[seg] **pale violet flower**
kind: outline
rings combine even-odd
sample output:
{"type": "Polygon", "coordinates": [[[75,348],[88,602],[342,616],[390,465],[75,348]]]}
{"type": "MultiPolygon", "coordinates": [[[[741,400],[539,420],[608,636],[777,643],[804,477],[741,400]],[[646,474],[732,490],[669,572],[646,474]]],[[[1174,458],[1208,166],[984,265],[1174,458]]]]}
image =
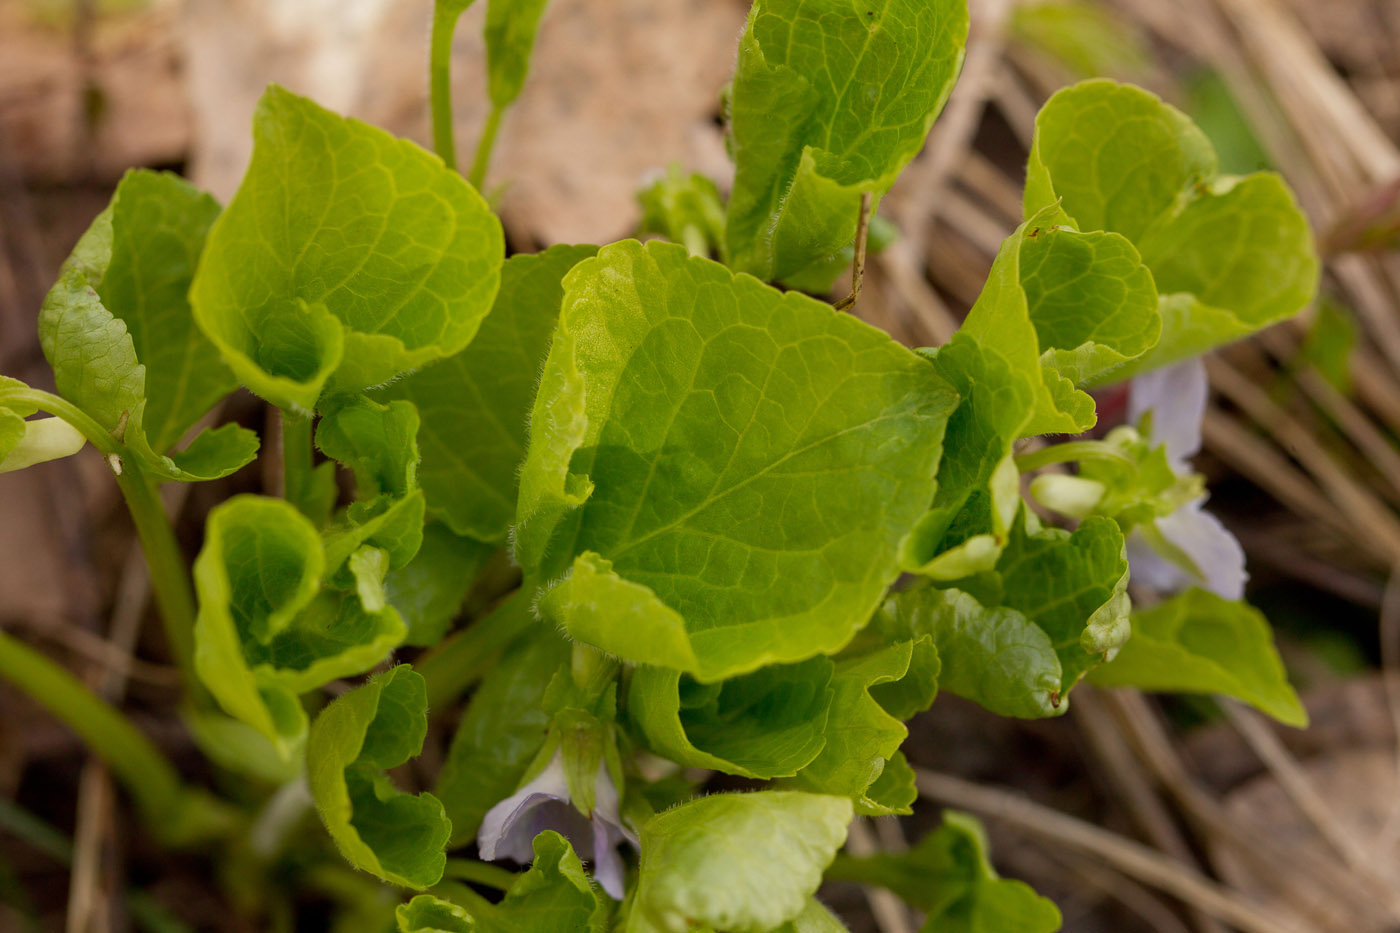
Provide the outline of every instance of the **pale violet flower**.
{"type": "MultiPolygon", "coordinates": [[[[1164,592],[1176,592],[1196,584],[1227,600],[1242,600],[1247,577],[1244,552],[1238,542],[1216,517],[1204,510],[1205,497],[1198,497],[1155,521],[1155,532],[1168,547],[1154,546],[1142,532],[1131,533],[1127,545],[1132,578],[1164,592]],[[1182,556],[1198,570],[1197,574],[1180,565],[1182,556]],[[1176,561],[1164,555],[1161,551],[1176,551],[1176,561]]],[[[1193,358],[1134,378],[1130,386],[1128,422],[1136,425],[1151,410],[1150,442],[1165,445],[1170,467],[1179,475],[1191,472],[1188,462],[1202,447],[1201,426],[1209,390],[1203,360],[1193,358]]]]}
{"type": "Polygon", "coordinates": [[[547,767],[512,795],[493,806],[485,815],[477,837],[481,857],[489,861],[507,858],[526,864],[533,858],[532,841],[538,833],[551,829],[566,837],[583,858],[591,850],[594,877],[606,893],[618,901],[625,897],[623,864],[616,848],[624,839],[637,846],[637,837],[623,823],[620,815],[618,791],[602,762],[599,766],[594,809],[591,818],[582,815],[571,801],[560,751],[556,751],[547,767]]]}

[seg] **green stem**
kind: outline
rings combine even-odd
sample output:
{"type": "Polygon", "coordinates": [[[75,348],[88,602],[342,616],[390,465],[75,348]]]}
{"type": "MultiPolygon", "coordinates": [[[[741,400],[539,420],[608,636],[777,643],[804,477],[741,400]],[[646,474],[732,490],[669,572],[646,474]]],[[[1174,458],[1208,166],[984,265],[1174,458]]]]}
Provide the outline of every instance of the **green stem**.
{"type": "Polygon", "coordinates": [[[452,701],[485,674],[500,652],[506,648],[535,621],[531,606],[532,587],[522,587],[486,615],[444,641],[417,661],[413,668],[426,679],[429,709],[441,707],[452,701]]]}
{"type": "Polygon", "coordinates": [[[450,82],[452,41],[461,10],[448,10],[440,2],[436,7],[432,23],[430,45],[430,102],[434,150],[449,168],[456,169],[456,162],[450,82]]]}
{"type": "Polygon", "coordinates": [[[1022,474],[1048,465],[1083,460],[1103,460],[1112,461],[1136,468],[1136,462],[1129,456],[1116,448],[1101,441],[1076,441],[1049,446],[1015,458],[1016,466],[1022,474]]]}
{"type": "Polygon", "coordinates": [[[186,790],[175,768],[147,737],[139,731],[120,713],[56,663],[15,638],[0,631],[0,675],[45,707],[84,740],[127,790],[146,819],[155,827],[169,814],[174,803],[186,797],[186,790]]]}
{"type": "Polygon", "coordinates": [[[515,873],[495,865],[471,859],[448,859],[445,866],[444,878],[478,884],[508,892],[519,876],[515,873]]]}
{"type": "Polygon", "coordinates": [[[0,390],[0,401],[14,401],[27,403],[64,420],[76,429],[105,456],[120,456],[125,452],[123,447],[112,434],[87,414],[63,398],[44,391],[25,387],[17,387],[0,390]]]}
{"type": "Polygon", "coordinates": [[[313,469],[312,440],[312,418],[283,409],[281,413],[281,436],[283,467],[283,497],[305,512],[304,499],[311,482],[313,469]]]}
{"type": "Polygon", "coordinates": [[[152,590],[171,652],[183,674],[188,689],[198,689],[194,668],[194,626],[196,615],[196,602],[187,565],[168,515],[153,483],[131,457],[127,459],[117,481],[134,522],[149,570],[152,590]]]}
{"type": "Polygon", "coordinates": [[[193,630],[195,615],[195,601],[187,568],[168,515],[156,492],[156,486],[115,437],[87,414],[59,396],[27,387],[0,390],[0,399],[26,402],[68,422],[110,461],[134,523],[149,567],[153,592],[172,653],[191,688],[197,683],[193,675],[193,630]]]}
{"type": "Polygon", "coordinates": [[[482,135],[478,143],[470,170],[468,180],[478,191],[482,190],[497,135],[504,112],[504,107],[493,104],[482,131],[482,135]]]}

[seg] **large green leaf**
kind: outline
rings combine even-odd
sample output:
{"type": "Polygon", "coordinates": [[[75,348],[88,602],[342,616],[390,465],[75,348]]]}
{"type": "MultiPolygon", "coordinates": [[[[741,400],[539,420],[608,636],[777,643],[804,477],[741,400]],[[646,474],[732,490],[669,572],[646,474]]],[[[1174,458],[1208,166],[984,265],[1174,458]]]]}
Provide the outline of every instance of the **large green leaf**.
{"type": "Polygon", "coordinates": [[[708,682],[838,649],[865,623],[898,571],[895,555],[901,541],[931,502],[944,425],[956,398],[928,363],[871,327],[800,294],[779,292],[671,244],[624,241],[579,264],[565,279],[564,309],[542,376],[521,483],[515,551],[529,578],[558,581],[540,600],[540,611],[576,638],[633,661],[677,668],[708,682]]]}
{"type": "Polygon", "coordinates": [[[375,395],[414,402],[423,421],[418,434],[423,457],[418,473],[430,511],[458,533],[488,542],[503,541],[515,514],[517,472],[525,451],[527,422],[541,366],[548,351],[563,297],[562,278],[575,264],[597,253],[592,246],[554,246],[540,253],[511,256],[502,269],[500,290],[474,341],[460,353],[399,380],[375,395]]]}
{"type": "Polygon", "coordinates": [[[389,882],[421,890],[439,882],[445,866],[444,848],[452,829],[441,804],[430,794],[409,795],[398,791],[383,772],[401,765],[420,752],[426,732],[426,690],[422,677],[404,664],[376,676],[330,703],[318,716],[307,739],[307,780],[321,820],[344,856],[354,866],[389,882]]]}
{"type": "Polygon", "coordinates": [[[1061,927],[1061,916],[1054,904],[1020,881],[1001,879],[990,863],[985,832],[975,818],[957,811],[944,811],[943,824],[906,853],[862,857],[839,855],[828,873],[829,878],[885,887],[927,915],[921,933],[1052,933],[1061,927]]]}
{"type": "Polygon", "coordinates": [[[1309,718],[1292,687],[1288,683],[1285,670],[1274,646],[1271,629],[1262,614],[1244,603],[1227,601],[1203,589],[1191,589],[1159,605],[1132,615],[1132,635],[1114,660],[1090,673],[1092,683],[1107,686],[1130,686],[1146,690],[1197,693],[1220,693],[1242,700],[1286,724],[1304,728],[1309,718]]]}
{"type": "Polygon", "coordinates": [[[486,674],[463,714],[437,782],[436,793],[443,802],[454,827],[453,845],[464,845],[474,837],[487,810],[518,790],[532,761],[543,746],[553,716],[542,707],[546,691],[555,674],[569,663],[570,651],[567,641],[543,628],[532,637],[520,639],[486,674]]]}
{"type": "Polygon", "coordinates": [[[206,541],[193,567],[199,606],[195,627],[195,667],[201,679],[226,712],[256,729],[288,756],[304,734],[307,720],[296,696],[341,677],[362,673],[378,664],[403,638],[405,625],[393,609],[366,599],[383,578],[355,580],[352,593],[321,588],[327,565],[321,537],[309,520],[283,501],[242,494],[211,510],[206,527],[206,541]]]}
{"type": "Polygon", "coordinates": [[[216,478],[233,472],[256,456],[257,436],[233,426],[198,436],[186,452],[165,456],[188,429],[236,385],[232,375],[194,325],[186,295],[209,228],[220,211],[217,203],[172,174],[135,170],[124,175],[110,203],[76,245],[44,303],[39,316],[39,336],[60,393],[104,427],[116,433],[158,478],[189,481],[216,478]]]}
{"type": "Polygon", "coordinates": [[[190,293],[197,321],[245,385],[281,407],[313,409],[325,388],[352,391],[386,382],[399,374],[460,351],[472,339],[495,297],[504,248],[500,224],[479,194],[456,173],[418,146],[362,123],[335,115],[274,85],[263,96],[255,113],[253,158],[239,190],[213,228],[190,293]]]}
{"type": "Polygon", "coordinates": [[[1219,176],[1216,155],[1207,138],[1185,115],[1140,88],[1095,79],[1054,94],[1038,115],[1027,173],[1025,208],[1028,217],[1052,209],[1057,223],[1068,223],[1083,231],[1115,231],[1131,240],[1152,272],[1161,295],[1162,337],[1151,352],[1118,370],[1090,377],[1100,381],[1163,365],[1231,341],[1295,314],[1309,303],[1316,290],[1319,268],[1306,219],[1286,185],[1273,173],[1256,173],[1245,177],[1219,176]]]}
{"type": "Polygon", "coordinates": [[[644,824],[641,834],[641,869],[627,929],[632,932],[654,928],[670,933],[684,933],[698,926],[739,933],[766,933],[802,916],[821,881],[822,873],[844,841],[853,810],[849,798],[789,791],[766,791],[754,793],[710,795],[659,814],[644,824]]]}
{"type": "Polygon", "coordinates": [[[833,665],[826,657],[818,657],[796,664],[771,666],[715,684],[699,684],[678,670],[644,666],[633,671],[628,692],[628,710],[654,752],[680,764],[762,779],[793,775],[813,761],[826,743],[825,732],[834,694],[831,685],[833,665]]]}
{"type": "Polygon", "coordinates": [[[1092,399],[1076,386],[1120,369],[1155,345],[1161,326],[1153,280],[1131,243],[1117,233],[1082,232],[1056,224],[1058,216],[1053,206],[1035,213],[1002,244],[987,282],[959,332],[1000,355],[1016,372],[1030,379],[1034,395],[1033,416],[1021,429],[1025,436],[1052,433],[1078,433],[1094,426],[1096,418],[1092,399]]]}
{"type": "Polygon", "coordinates": [[[732,150],[737,169],[726,225],[726,256],[733,267],[768,281],[785,280],[829,259],[853,241],[864,192],[878,200],[921,147],[950,90],[961,64],[968,25],[965,0],[878,0],[857,4],[837,0],[757,0],[740,39],[738,62],[729,99],[732,150]]]}

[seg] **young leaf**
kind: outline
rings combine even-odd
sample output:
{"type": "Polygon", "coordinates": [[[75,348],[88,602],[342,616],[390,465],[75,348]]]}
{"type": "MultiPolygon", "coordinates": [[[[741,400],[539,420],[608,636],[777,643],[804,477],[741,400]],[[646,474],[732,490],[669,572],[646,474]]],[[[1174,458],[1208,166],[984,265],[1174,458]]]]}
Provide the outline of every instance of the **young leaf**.
{"type": "Polygon", "coordinates": [[[540,600],[541,613],[579,639],[632,661],[674,667],[708,682],[838,649],[865,623],[896,572],[897,545],[930,503],[944,427],[955,396],[927,363],[867,325],[800,294],[779,292],[667,243],[626,241],[606,248],[566,276],[564,305],[532,415],[530,445],[522,472],[515,551],[529,578],[558,581],[540,600]]]}
{"type": "Polygon", "coordinates": [[[654,816],[644,825],[641,835],[641,867],[628,930],[641,930],[648,924],[668,933],[683,933],[699,925],[740,933],[763,933],[795,920],[804,913],[826,867],[844,841],[853,810],[849,798],[789,791],[766,791],[754,793],[710,795],[654,816]]]}
{"type": "Polygon", "coordinates": [[[307,719],[296,696],[340,677],[362,673],[378,664],[404,637],[404,624],[395,611],[381,603],[370,609],[361,593],[372,592],[383,580],[353,581],[359,592],[344,593],[320,588],[327,565],[321,538],[308,520],[285,501],[238,495],[212,510],[208,519],[205,543],[193,570],[200,605],[195,627],[195,666],[201,679],[227,713],[255,728],[288,755],[304,733],[307,719]]]}
{"type": "Polygon", "coordinates": [[[504,541],[515,512],[518,469],[525,452],[527,422],[541,366],[548,351],[563,296],[561,279],[575,264],[597,253],[592,246],[554,246],[540,253],[513,255],[502,267],[500,290],[474,341],[464,351],[391,384],[375,397],[413,401],[422,420],[418,436],[423,455],[418,474],[431,513],[439,517],[456,533],[492,543],[504,541]]]}
{"type": "Polygon", "coordinates": [[[344,856],[354,866],[389,882],[421,890],[439,882],[445,865],[444,847],[452,830],[441,804],[430,794],[409,795],[397,791],[383,772],[401,765],[420,752],[426,732],[426,689],[421,677],[404,664],[376,676],[332,702],[318,716],[307,739],[307,779],[322,822],[344,856]]]}
{"type": "Polygon", "coordinates": [[[503,253],[502,228],[479,194],[456,173],[417,146],[362,123],[337,116],[274,85],[263,95],[254,117],[254,156],[240,189],[213,228],[190,293],[196,319],[244,385],[283,408],[313,409],[325,388],[351,393],[459,351],[471,340],[495,297],[503,253]]]}
{"type": "Polygon", "coordinates": [[[705,175],[684,171],[679,163],[671,162],[664,173],[636,195],[643,214],[638,231],[640,235],[660,236],[685,246],[690,255],[710,256],[723,242],[725,218],[724,206],[715,183],[705,175]]]}
{"type": "Polygon", "coordinates": [[[826,742],[820,754],[796,776],[796,785],[820,793],[849,796],[855,800],[857,811],[865,813],[888,812],[867,794],[908,734],[907,728],[872,696],[872,687],[897,683],[909,672],[914,642],[904,641],[862,655],[838,661],[832,685],[835,694],[825,734],[826,742]]]}
{"type": "Polygon", "coordinates": [[[716,684],[702,685],[673,669],[642,666],[633,671],[628,694],[628,709],[652,751],[680,764],[761,779],[791,776],[813,761],[826,743],[825,734],[833,697],[831,682],[834,667],[829,659],[820,656],[798,664],[769,666],[716,684]]]}
{"type": "Polygon", "coordinates": [[[1140,88],[1094,79],[1060,91],[1048,101],[1037,117],[1024,199],[1027,217],[1051,209],[1060,223],[1069,223],[1081,230],[1117,231],[1136,245],[1161,294],[1162,337],[1151,352],[1115,371],[1090,378],[1120,378],[1209,350],[1292,315],[1308,304],[1317,289],[1318,264],[1307,222],[1287,186],[1272,172],[1239,177],[1219,176],[1216,155],[1206,137],[1183,114],[1140,88]]]}
{"type": "Polygon", "coordinates": [[[942,826],[925,836],[911,851],[899,854],[884,854],[860,858],[841,854],[827,874],[832,879],[886,887],[927,915],[922,933],[1053,933],[1062,926],[1058,908],[1022,882],[1000,878],[989,861],[985,833],[973,816],[947,809],[944,813],[942,826]]]}
{"type": "Polygon", "coordinates": [[[473,933],[478,929],[472,916],[464,909],[452,903],[430,895],[417,895],[407,903],[398,905],[394,911],[398,933],[473,933]]]}
{"type": "Polygon", "coordinates": [[[440,522],[430,521],[424,526],[421,548],[409,563],[388,573],[383,583],[389,603],[399,612],[407,627],[404,644],[420,646],[432,646],[444,637],[481,571],[496,551],[491,546],[472,539],[457,535],[440,522]]]}
{"type": "Polygon", "coordinates": [[[188,481],[216,478],[233,472],[252,460],[258,445],[256,435],[233,426],[202,434],[182,453],[164,456],[198,419],[235,386],[234,378],[193,323],[186,293],[219,205],[172,174],[133,170],[123,177],[108,207],[97,217],[75,247],[40,311],[39,336],[61,394],[122,440],[158,478],[188,481]]]}
{"type": "Polygon", "coordinates": [[[540,21],[548,0],[489,0],[484,28],[488,65],[488,92],[494,109],[503,109],[513,103],[520,93],[528,72],[531,53],[540,21]]]}
{"type": "Polygon", "coordinates": [[[1153,279],[1129,242],[1115,233],[1083,233],[1055,224],[1056,212],[1052,206],[1034,214],[1003,242],[988,280],[959,332],[1000,355],[1018,373],[1030,378],[1034,396],[1033,417],[1021,429],[1024,436],[1052,433],[1080,433],[1096,424],[1093,400],[1075,386],[1119,369],[1155,345],[1161,325],[1153,279]]]}
{"type": "Polygon", "coordinates": [[[1004,607],[984,608],[974,597],[961,591],[926,588],[901,591],[888,606],[900,625],[912,632],[928,634],[936,645],[941,664],[939,687],[970,700],[997,714],[1031,719],[1056,715],[1058,711],[1052,699],[1061,691],[1062,669],[1049,635],[1018,611],[1004,607]]]}
{"type": "Polygon", "coordinates": [[[1020,505],[1020,482],[1013,458],[1013,445],[1031,418],[1036,370],[1025,373],[1016,371],[995,351],[978,343],[967,334],[958,332],[944,347],[926,351],[936,370],[960,395],[958,406],[949,418],[933,507],[902,545],[899,559],[906,569],[935,579],[952,580],[994,567],[1020,505]]]}
{"type": "Polygon", "coordinates": [[[552,632],[541,628],[534,637],[520,639],[486,675],[466,708],[439,776],[435,792],[443,802],[454,827],[453,845],[464,845],[475,836],[486,811],[515,792],[544,743],[552,717],[542,706],[546,690],[556,673],[569,662],[570,644],[552,632]]]}
{"type": "Polygon", "coordinates": [[[478,929],[492,933],[554,933],[558,931],[579,931],[589,933],[604,933],[609,928],[612,906],[608,898],[597,892],[568,840],[553,830],[538,833],[533,842],[534,861],[530,869],[513,884],[503,900],[488,911],[483,910],[478,929]]]}
{"type": "Polygon", "coordinates": [[[1127,595],[1128,569],[1122,532],[1114,521],[1097,516],[1084,520],[1073,533],[1055,528],[1038,528],[1034,517],[1024,510],[994,571],[971,579],[964,584],[986,607],[1001,606],[1020,612],[1048,635],[1061,665],[1061,694],[1066,693],[1093,667],[1112,658],[1128,638],[1130,603],[1127,595]]]}
{"type": "Polygon", "coordinates": [[[757,0],[740,39],[738,63],[728,102],[732,152],[737,169],[725,232],[727,262],[766,281],[786,280],[835,255],[854,240],[863,193],[882,198],[906,164],[917,154],[948,95],[961,64],[968,25],[965,0],[875,0],[862,4],[837,4],[824,0],[757,0]]]}
{"type": "Polygon", "coordinates": [[[351,468],[355,475],[357,496],[362,500],[384,495],[397,499],[407,496],[417,485],[419,415],[414,405],[401,400],[382,405],[363,396],[353,396],[333,401],[317,425],[316,445],[329,457],[351,468]]]}
{"type": "Polygon", "coordinates": [[[1145,690],[1198,693],[1220,693],[1242,700],[1289,726],[1305,727],[1309,718],[1292,687],[1288,684],[1284,667],[1275,649],[1269,625],[1261,613],[1243,603],[1227,601],[1207,591],[1195,588],[1159,605],[1132,614],[1132,635],[1114,660],[1090,673],[1091,682],[1105,686],[1130,686],[1145,690]]]}

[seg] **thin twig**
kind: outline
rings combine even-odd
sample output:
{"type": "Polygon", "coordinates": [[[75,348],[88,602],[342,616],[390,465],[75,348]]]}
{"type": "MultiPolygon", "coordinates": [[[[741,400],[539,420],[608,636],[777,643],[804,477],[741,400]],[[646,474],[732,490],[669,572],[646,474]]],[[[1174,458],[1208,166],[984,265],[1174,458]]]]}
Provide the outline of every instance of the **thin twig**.
{"type": "Polygon", "coordinates": [[[871,191],[862,192],[855,241],[854,258],[852,268],[852,281],[850,294],[835,305],[837,311],[848,311],[854,308],[860,294],[864,278],[867,258],[868,238],[873,199],[871,191]]]}
{"type": "Polygon", "coordinates": [[[1392,910],[1400,909],[1400,893],[1389,879],[1376,870],[1373,857],[1349,829],[1341,823],[1331,809],[1313,787],[1296,761],[1287,751],[1275,733],[1262,722],[1259,716],[1235,701],[1222,699],[1220,704],[1231,723],[1268,769],[1288,797],[1319,834],[1343,859],[1354,872],[1370,881],[1382,890],[1392,892],[1392,910]]]}
{"type": "MultiPolygon", "coordinates": [[[[1379,640],[1382,684],[1395,735],[1396,767],[1396,784],[1400,787],[1400,563],[1390,573],[1383,597],[1379,617],[1379,640]]],[[[1377,839],[1376,851],[1389,852],[1394,844],[1400,824],[1400,794],[1392,794],[1393,803],[1377,839]]]]}
{"type": "MultiPolygon", "coordinates": [[[[1153,845],[1185,864],[1195,864],[1195,859],[1189,847],[1123,738],[1118,726],[1104,708],[1097,692],[1082,686],[1076,692],[1070,714],[1080,723],[1082,736],[1102,767],[1096,770],[1105,775],[1117,792],[1116,799],[1121,800],[1153,845]]],[[[1201,933],[1224,933],[1224,928],[1208,914],[1195,909],[1193,919],[1201,933]]]]}
{"type": "Polygon", "coordinates": [[[931,771],[916,769],[916,783],[921,795],[952,805],[979,812],[1013,825],[1025,831],[1097,857],[1123,873],[1192,904],[1247,933],[1305,932],[1306,928],[1267,907],[1222,886],[1176,860],[1146,846],[1099,827],[1035,803],[1007,791],[973,783],[931,771]]]}

